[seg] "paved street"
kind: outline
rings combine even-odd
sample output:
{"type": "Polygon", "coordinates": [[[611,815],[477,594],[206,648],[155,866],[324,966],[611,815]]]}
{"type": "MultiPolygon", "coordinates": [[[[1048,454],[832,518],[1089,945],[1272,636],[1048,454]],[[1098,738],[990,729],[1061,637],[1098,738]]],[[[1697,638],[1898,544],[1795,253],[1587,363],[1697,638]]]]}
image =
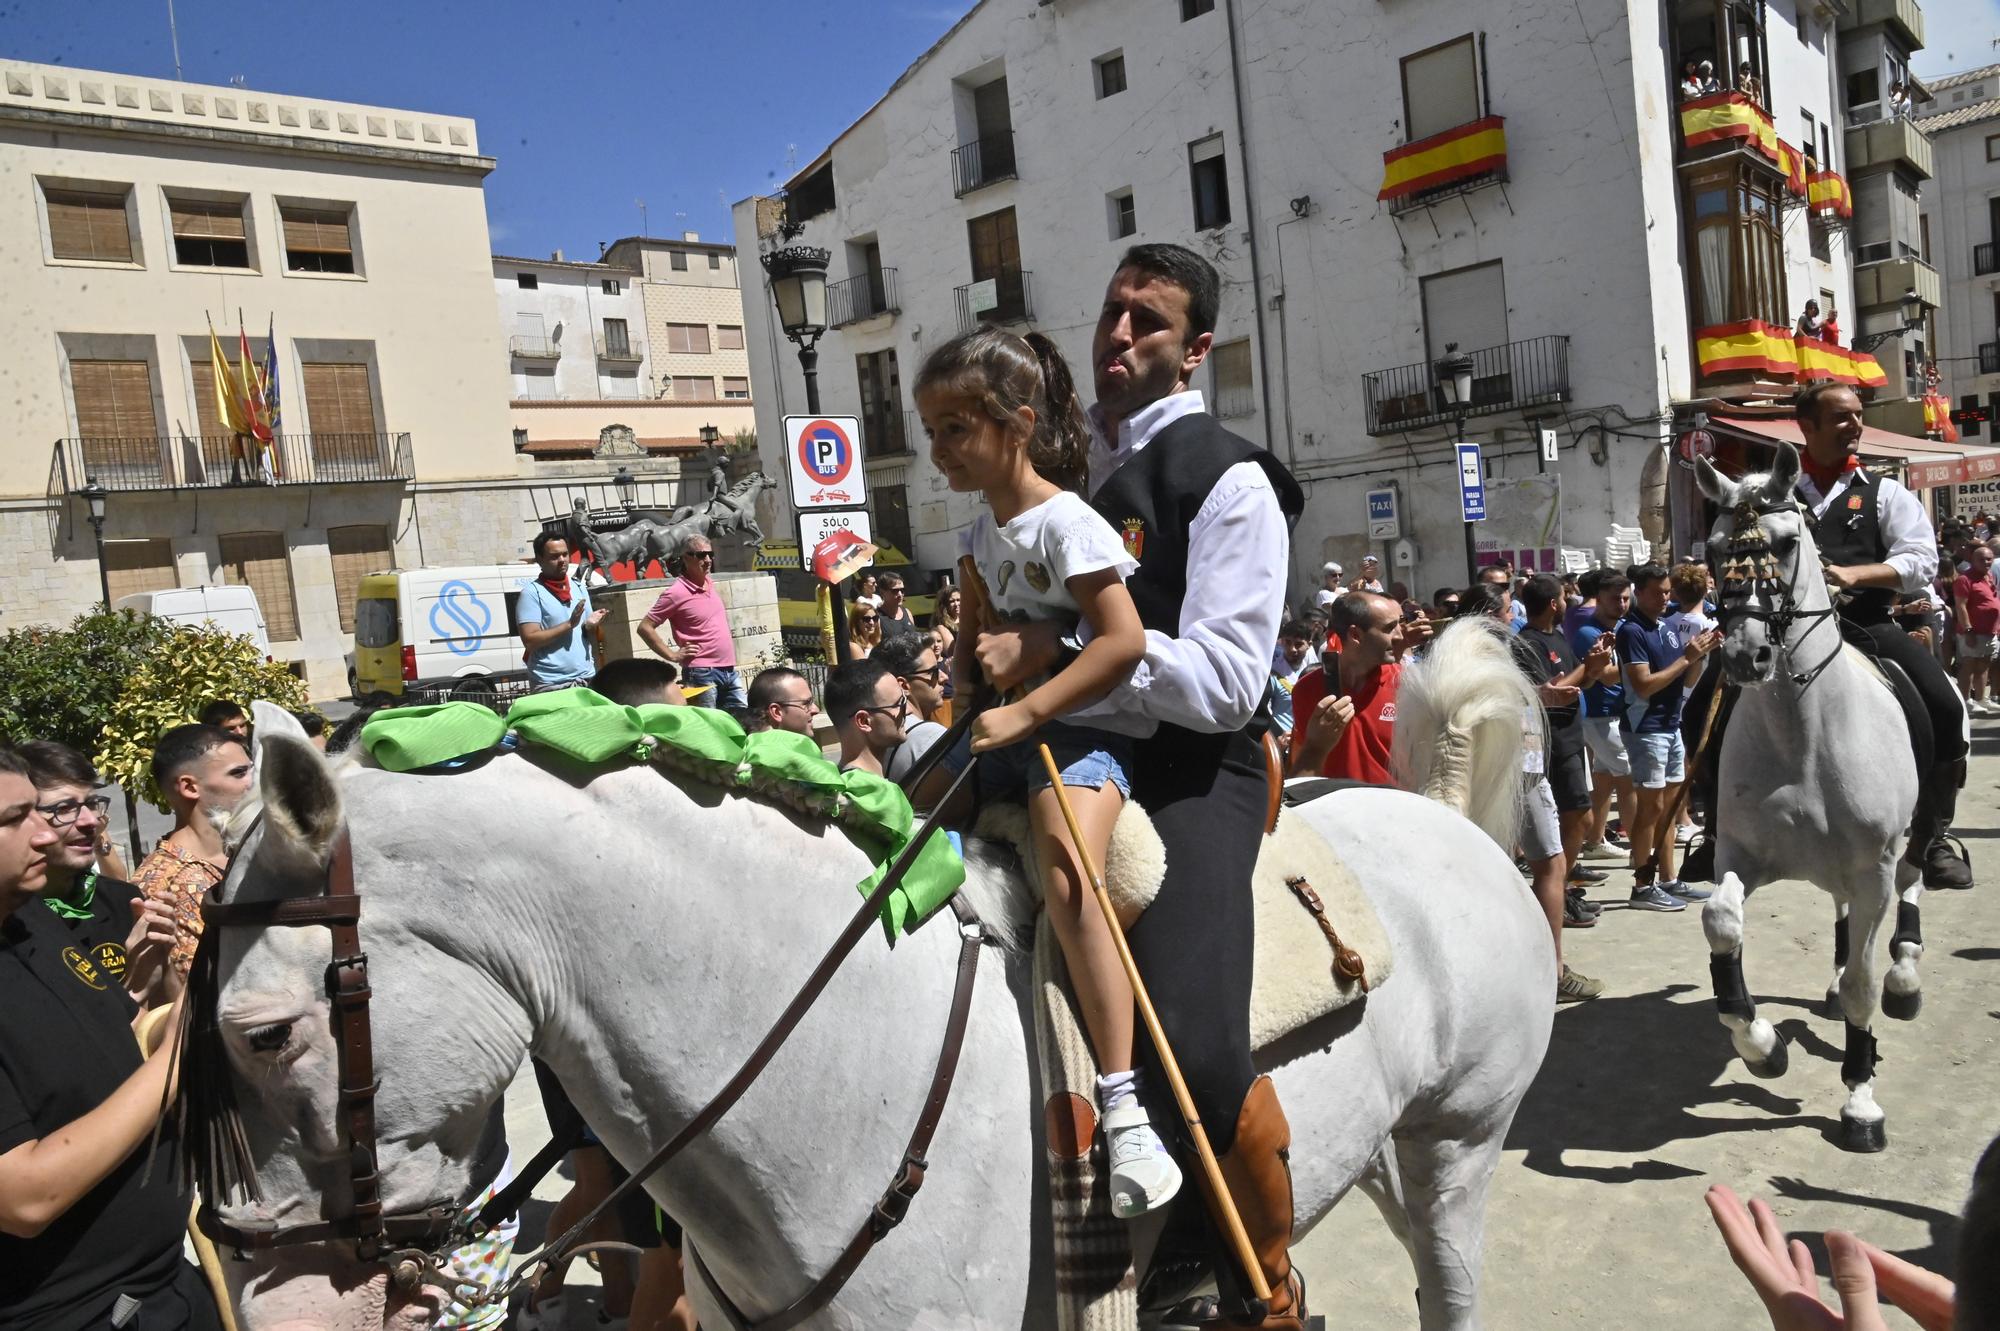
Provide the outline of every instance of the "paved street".
{"type": "MultiPolygon", "coordinates": [[[[1571,1326],[1599,1331],[1762,1324],[1761,1312],[1715,1236],[1701,1194],[1717,1181],[1770,1200],[1785,1225],[1814,1244],[1824,1228],[1850,1228],[1900,1256],[1946,1271],[1958,1212],[1977,1156],[2000,1125],[2000,727],[1998,722],[1980,724],[1959,820],[1983,886],[1924,897],[1926,1006],[1914,1024],[1882,1023],[1878,1095],[1888,1113],[1889,1150],[1873,1157],[1844,1154],[1829,1141],[1840,1111],[1841,1025],[1817,1012],[1831,962],[1829,899],[1808,885],[1784,882],[1759,891],[1749,902],[1745,972],[1752,990],[1793,1045],[1790,1071],[1769,1083],[1745,1073],[1714,1016],[1698,907],[1671,916],[1607,909],[1598,928],[1569,935],[1573,965],[1608,981],[1605,998],[1558,1012],[1550,1056],[1514,1127],[1489,1214],[1484,1309],[1488,1327],[1571,1326]]],[[[1364,1197],[1352,1196],[1296,1250],[1330,1325],[1357,1328],[1415,1327],[1414,1280],[1407,1258],[1364,1197]]],[[[509,1093],[509,1137],[524,1154],[545,1139],[530,1077],[509,1093]]],[[[551,1178],[538,1190],[529,1225],[538,1226],[567,1184],[551,1178]]],[[[572,1327],[589,1327],[588,1297],[573,1301],[572,1327]]],[[[571,1282],[594,1283],[594,1274],[578,1262],[571,1282]]],[[[1892,1310],[1891,1327],[1913,1325],[1892,1310]]]]}

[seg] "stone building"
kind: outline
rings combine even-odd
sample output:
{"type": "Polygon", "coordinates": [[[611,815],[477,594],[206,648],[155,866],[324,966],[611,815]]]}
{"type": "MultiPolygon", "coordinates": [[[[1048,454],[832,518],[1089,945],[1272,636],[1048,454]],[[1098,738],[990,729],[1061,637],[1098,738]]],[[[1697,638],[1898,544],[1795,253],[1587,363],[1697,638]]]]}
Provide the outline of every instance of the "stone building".
{"type": "MultiPolygon", "coordinates": [[[[1943,275],[1944,299],[1936,336],[1942,396],[1956,409],[1985,409],[1987,420],[1962,422],[1958,427],[1963,439],[2000,442],[2000,308],[2000,65],[1990,65],[1932,80],[1929,89],[1932,99],[1917,126],[1930,136],[1935,152],[1935,176],[1923,199],[1922,222],[1926,255],[1943,275]]],[[[2000,508],[2000,483],[1987,482],[1979,491],[1963,494],[1967,510],[2000,508]]]]}

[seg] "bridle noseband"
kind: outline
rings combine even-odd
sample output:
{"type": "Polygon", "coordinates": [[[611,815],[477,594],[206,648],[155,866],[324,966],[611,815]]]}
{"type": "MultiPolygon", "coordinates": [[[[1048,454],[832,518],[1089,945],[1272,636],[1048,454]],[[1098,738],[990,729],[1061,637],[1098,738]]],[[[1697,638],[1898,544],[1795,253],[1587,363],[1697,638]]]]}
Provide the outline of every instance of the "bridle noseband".
{"type": "MultiPolygon", "coordinates": [[[[1798,606],[1792,587],[1799,577],[1796,557],[1789,580],[1781,573],[1769,530],[1761,519],[1781,512],[1797,515],[1809,530],[1817,524],[1810,510],[1790,496],[1782,499],[1743,499],[1733,508],[1731,531],[1722,545],[1720,561],[1710,558],[1717,585],[1717,624],[1725,632],[1737,619],[1766,623],[1789,662],[1792,651],[1792,629],[1803,624],[1806,631],[1838,613],[1835,604],[1819,610],[1805,610],[1798,606]],[[1759,593],[1771,599],[1770,610],[1740,603],[1759,593]]],[[[1837,633],[1833,651],[1808,671],[1792,673],[1792,682],[1804,690],[1839,656],[1843,643],[1837,633]]]]}

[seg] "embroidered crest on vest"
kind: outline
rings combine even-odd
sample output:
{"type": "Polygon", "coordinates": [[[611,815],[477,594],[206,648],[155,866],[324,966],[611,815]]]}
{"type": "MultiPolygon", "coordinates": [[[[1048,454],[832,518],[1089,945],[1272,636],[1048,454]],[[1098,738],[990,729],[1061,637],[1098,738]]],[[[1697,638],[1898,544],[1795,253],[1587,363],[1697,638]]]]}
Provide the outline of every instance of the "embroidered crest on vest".
{"type": "Polygon", "coordinates": [[[1139,518],[1129,518],[1124,520],[1121,537],[1124,548],[1130,557],[1136,560],[1142,557],[1145,533],[1144,529],[1145,525],[1144,520],[1139,518]]]}

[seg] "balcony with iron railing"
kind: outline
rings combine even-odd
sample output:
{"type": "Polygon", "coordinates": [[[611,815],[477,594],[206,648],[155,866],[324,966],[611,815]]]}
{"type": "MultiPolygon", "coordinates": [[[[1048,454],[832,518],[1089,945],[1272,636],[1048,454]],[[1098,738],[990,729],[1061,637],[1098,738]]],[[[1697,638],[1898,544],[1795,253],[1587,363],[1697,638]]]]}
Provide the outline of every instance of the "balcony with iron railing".
{"type": "Polygon", "coordinates": [[[643,346],[633,344],[627,336],[608,336],[600,334],[595,339],[596,358],[602,362],[622,364],[640,364],[644,358],[643,346]]]}
{"type": "Polygon", "coordinates": [[[1017,178],[1017,166],[1013,133],[1008,130],[983,135],[954,149],[951,155],[955,197],[1003,180],[1017,178]]]}
{"type": "Polygon", "coordinates": [[[509,356],[520,359],[541,360],[558,360],[561,356],[561,344],[547,337],[517,335],[509,339],[509,356]]]}
{"type": "Polygon", "coordinates": [[[1975,276],[1986,275],[2000,270],[2000,255],[1996,255],[1996,242],[1990,241],[1973,246],[1973,272],[1975,276]]]}
{"type": "Polygon", "coordinates": [[[225,488],[233,486],[401,482],[414,479],[410,440],[408,433],[349,433],[282,434],[268,450],[251,439],[228,436],[74,437],[56,441],[50,481],[51,494],[73,493],[91,479],[110,491],[146,491],[225,488]]]}
{"type": "Polygon", "coordinates": [[[968,332],[983,323],[1003,324],[1031,320],[1034,316],[1031,287],[1031,272],[1019,269],[1004,269],[993,278],[954,288],[959,331],[968,332]],[[973,309],[974,292],[991,283],[993,304],[973,309]]]}
{"type": "MultiPolygon", "coordinates": [[[[1474,365],[1471,403],[1462,413],[1470,418],[1532,406],[1569,400],[1568,335],[1550,335],[1470,351],[1474,365]]],[[[1382,435],[1453,421],[1459,413],[1447,402],[1433,363],[1422,362],[1364,374],[1368,434],[1382,435]]]]}
{"type": "Polygon", "coordinates": [[[2000,340],[1979,345],[1977,350],[1979,373],[1983,375],[2000,374],[2000,340]]]}
{"type": "Polygon", "coordinates": [[[882,268],[827,285],[827,307],[829,327],[836,328],[885,314],[894,314],[900,311],[896,268],[882,268]]]}

